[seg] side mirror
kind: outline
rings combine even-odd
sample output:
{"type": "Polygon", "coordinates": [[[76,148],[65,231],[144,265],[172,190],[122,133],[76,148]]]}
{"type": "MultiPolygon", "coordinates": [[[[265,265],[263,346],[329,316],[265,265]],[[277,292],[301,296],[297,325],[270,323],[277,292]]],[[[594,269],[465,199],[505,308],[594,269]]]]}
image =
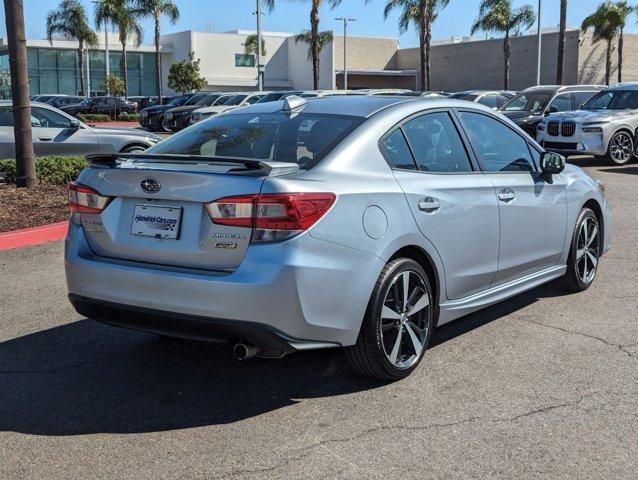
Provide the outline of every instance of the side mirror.
{"type": "Polygon", "coordinates": [[[71,119],[70,122],[70,128],[73,129],[79,129],[81,126],[81,122],[76,119],[71,119]]]}
{"type": "Polygon", "coordinates": [[[554,174],[560,174],[564,170],[566,163],[565,157],[557,153],[551,152],[544,152],[541,157],[541,170],[543,175],[550,176],[554,174]]]}
{"type": "Polygon", "coordinates": [[[550,114],[557,113],[559,112],[559,108],[554,105],[553,105],[548,108],[548,109],[545,113],[546,116],[550,114]]]}

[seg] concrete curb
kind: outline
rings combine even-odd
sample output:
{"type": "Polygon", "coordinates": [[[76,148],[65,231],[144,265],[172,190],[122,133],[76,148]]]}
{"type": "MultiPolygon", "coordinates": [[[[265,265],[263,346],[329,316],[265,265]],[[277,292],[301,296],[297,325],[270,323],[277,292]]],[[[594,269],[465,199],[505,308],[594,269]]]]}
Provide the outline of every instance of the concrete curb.
{"type": "Polygon", "coordinates": [[[48,242],[63,239],[66,235],[68,228],[68,221],[65,221],[36,227],[23,229],[0,233],[0,251],[5,250],[18,248],[32,245],[36,245],[48,242]]]}

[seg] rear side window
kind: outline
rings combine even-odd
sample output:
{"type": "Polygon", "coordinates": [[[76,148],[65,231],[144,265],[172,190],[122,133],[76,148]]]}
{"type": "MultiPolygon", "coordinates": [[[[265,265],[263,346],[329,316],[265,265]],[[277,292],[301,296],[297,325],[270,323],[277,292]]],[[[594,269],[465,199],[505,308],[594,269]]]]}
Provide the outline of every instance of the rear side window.
{"type": "Polygon", "coordinates": [[[574,109],[579,109],[587,102],[597,93],[595,92],[575,92],[573,93],[574,99],[574,109]]]}
{"type": "Polygon", "coordinates": [[[235,158],[267,160],[296,163],[303,169],[312,168],[333,149],[344,138],[364,120],[359,117],[319,114],[308,114],[288,115],[280,111],[279,113],[222,115],[199,123],[194,126],[175,135],[146,152],[156,154],[171,154],[221,158],[235,158]]]}
{"type": "Polygon", "coordinates": [[[455,126],[448,113],[439,112],[424,115],[409,121],[403,127],[406,135],[415,157],[419,169],[424,171],[437,172],[467,172],[472,171],[470,160],[455,126]]]}
{"type": "Polygon", "coordinates": [[[0,126],[8,127],[12,127],[13,125],[13,115],[11,107],[0,107],[0,126]]]}
{"type": "Polygon", "coordinates": [[[473,148],[484,170],[490,172],[499,172],[534,171],[532,158],[526,140],[518,134],[497,120],[486,115],[472,112],[462,111],[459,114],[465,126],[473,148]]]}
{"type": "Polygon", "coordinates": [[[408,170],[417,170],[417,168],[403,133],[401,129],[397,129],[383,140],[383,142],[388,160],[392,168],[408,170]]]}

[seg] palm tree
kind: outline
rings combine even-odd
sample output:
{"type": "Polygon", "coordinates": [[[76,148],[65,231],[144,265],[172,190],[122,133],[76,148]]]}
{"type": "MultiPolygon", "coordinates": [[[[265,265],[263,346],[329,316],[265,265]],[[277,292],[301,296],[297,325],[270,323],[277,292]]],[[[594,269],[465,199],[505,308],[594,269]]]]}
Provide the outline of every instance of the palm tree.
{"type": "Polygon", "coordinates": [[[533,7],[529,5],[525,5],[515,9],[512,4],[512,0],[482,0],[479,10],[479,15],[472,26],[471,31],[473,35],[478,31],[504,33],[503,49],[504,53],[504,88],[509,89],[509,76],[511,53],[511,44],[510,40],[511,34],[530,28],[534,23],[536,18],[533,7]]]}
{"type": "Polygon", "coordinates": [[[622,82],[623,62],[624,31],[629,16],[638,10],[638,7],[628,5],[627,0],[622,0],[616,2],[613,6],[612,22],[616,25],[618,33],[618,83],[622,82]]]}
{"type": "Polygon", "coordinates": [[[175,24],[179,18],[180,14],[179,10],[175,3],[171,0],[137,0],[137,7],[143,15],[153,17],[155,22],[154,31],[155,52],[156,60],[156,88],[158,99],[158,105],[161,105],[162,89],[162,67],[160,51],[160,20],[162,15],[166,16],[171,24],[175,24]]]}
{"type": "Polygon", "coordinates": [[[400,33],[405,33],[412,23],[419,32],[421,60],[421,90],[431,90],[431,64],[430,60],[431,50],[431,27],[438,17],[441,10],[448,6],[451,0],[387,0],[383,15],[385,20],[394,9],[400,9],[399,24],[400,33]]]}
{"type": "MultiPolygon", "coordinates": [[[[97,34],[90,28],[89,23],[84,6],[77,0],[62,0],[58,9],[50,11],[46,18],[47,38],[52,45],[53,35],[60,34],[69,39],[74,38],[78,40],[78,62],[80,77],[80,89],[82,95],[86,95],[85,84],[84,52],[85,46],[90,47],[96,46],[98,42],[97,34]]],[[[90,95],[90,86],[88,86],[89,93],[90,95]]]]}
{"type": "MultiPolygon", "coordinates": [[[[606,2],[601,3],[595,12],[584,19],[581,26],[583,32],[593,27],[592,39],[592,43],[595,44],[602,41],[606,42],[605,82],[608,85],[611,79],[613,42],[617,34],[625,24],[621,25],[621,15],[615,4],[609,1],[606,2]]],[[[620,62],[618,70],[622,70],[621,57],[619,57],[620,62]]]]}
{"type": "MultiPolygon", "coordinates": [[[[302,41],[310,44],[309,51],[311,55],[308,58],[312,60],[313,68],[313,79],[314,89],[318,89],[319,85],[319,55],[323,46],[320,47],[320,41],[326,42],[326,34],[329,32],[319,32],[319,10],[324,2],[324,0],[308,0],[311,1],[310,21],[311,29],[296,36],[296,42],[302,41]]],[[[263,0],[263,2],[270,11],[274,8],[275,0],[263,0]]],[[[335,8],[340,4],[342,0],[326,0],[331,8],[335,8]]],[[[333,38],[330,34],[330,40],[333,38]]]]}
{"type": "Polygon", "coordinates": [[[556,84],[561,85],[563,84],[564,70],[565,42],[566,31],[567,13],[568,0],[560,0],[560,26],[558,46],[556,84]]]}
{"type": "Polygon", "coordinates": [[[311,30],[306,30],[295,36],[295,43],[302,42],[308,44],[308,60],[312,60],[313,64],[313,77],[314,89],[318,90],[320,59],[320,55],[325,45],[333,40],[333,34],[329,31],[320,32],[313,34],[311,30]]]}
{"type": "Polygon", "coordinates": [[[128,94],[127,49],[127,41],[132,40],[136,47],[142,44],[143,37],[143,31],[138,22],[143,13],[132,5],[130,0],[102,0],[96,4],[95,17],[95,21],[98,29],[102,27],[103,23],[109,21],[118,29],[119,35],[119,40],[122,46],[122,62],[123,78],[126,90],[128,94]]]}

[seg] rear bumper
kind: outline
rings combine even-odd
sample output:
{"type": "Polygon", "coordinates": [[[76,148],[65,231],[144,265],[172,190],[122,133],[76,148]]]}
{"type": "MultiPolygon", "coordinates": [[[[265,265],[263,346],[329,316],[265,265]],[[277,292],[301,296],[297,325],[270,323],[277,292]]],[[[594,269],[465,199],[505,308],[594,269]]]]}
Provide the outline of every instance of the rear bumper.
{"type": "MultiPolygon", "coordinates": [[[[169,327],[147,322],[143,324],[134,323],[130,328],[153,331],[157,328],[168,328],[176,336],[193,336],[191,327],[183,318],[197,318],[199,323],[208,322],[213,326],[229,322],[238,326],[243,334],[242,338],[249,339],[244,328],[274,332],[296,350],[354,344],[375,282],[384,264],[380,257],[317,239],[305,234],[285,242],[251,246],[239,268],[231,273],[185,270],[111,259],[95,255],[88,245],[82,227],[71,221],[65,247],[65,268],[68,290],[72,298],[86,298],[88,303],[107,305],[115,304],[117,308],[103,311],[89,309],[77,310],[84,315],[100,315],[95,318],[106,323],[118,324],[121,306],[136,312],[142,309],[162,313],[161,318],[174,317],[169,327]]],[[[227,338],[227,330],[213,328],[205,336],[227,338]]]]}

